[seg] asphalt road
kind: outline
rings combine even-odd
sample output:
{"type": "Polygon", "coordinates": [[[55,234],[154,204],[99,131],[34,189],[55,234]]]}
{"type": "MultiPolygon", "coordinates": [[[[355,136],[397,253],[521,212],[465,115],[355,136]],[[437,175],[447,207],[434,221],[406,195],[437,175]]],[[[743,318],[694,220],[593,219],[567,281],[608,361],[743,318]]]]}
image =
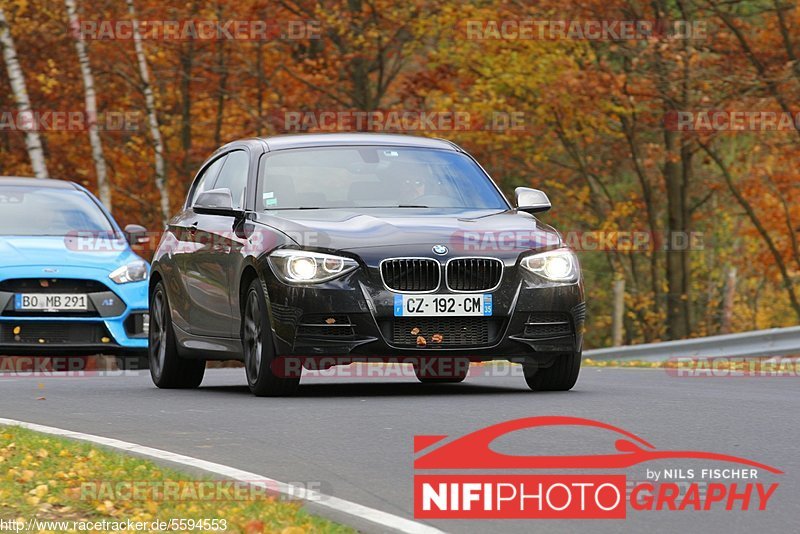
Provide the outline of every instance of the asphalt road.
{"type": "MultiPolygon", "coordinates": [[[[458,385],[419,385],[414,378],[307,378],[294,398],[254,398],[246,388],[243,369],[209,370],[200,389],[188,391],[157,390],[147,375],[118,377],[0,378],[0,416],[124,440],[228,465],[287,482],[320,483],[322,492],[412,519],[413,435],[429,434],[457,436],[506,420],[541,415],[575,416],[599,420],[631,431],[661,449],[714,451],[748,458],[783,469],[784,475],[759,474],[761,480],[781,483],[765,511],[629,511],[626,520],[432,521],[427,523],[449,532],[726,532],[800,532],[800,471],[797,378],[674,378],[659,370],[585,368],[574,391],[566,393],[529,393],[521,377],[472,377],[458,385]]],[[[600,430],[543,429],[517,432],[495,442],[496,449],[515,454],[554,454],[613,452],[613,442],[600,430]]],[[[731,465],[710,462],[663,460],[623,470],[629,480],[645,480],[645,469],[723,467],[731,465]]]]}

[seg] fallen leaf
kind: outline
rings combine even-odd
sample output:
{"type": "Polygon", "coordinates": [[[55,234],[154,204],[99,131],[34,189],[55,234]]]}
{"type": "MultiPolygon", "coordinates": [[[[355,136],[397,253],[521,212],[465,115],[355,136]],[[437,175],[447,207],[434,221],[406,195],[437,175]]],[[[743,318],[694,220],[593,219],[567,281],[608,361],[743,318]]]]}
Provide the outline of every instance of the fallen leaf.
{"type": "Polygon", "coordinates": [[[40,499],[44,497],[48,492],[49,488],[47,484],[42,484],[29,491],[29,494],[34,496],[40,499]]]}
{"type": "Polygon", "coordinates": [[[417,347],[418,346],[426,346],[427,344],[426,338],[422,336],[418,336],[416,340],[417,347]]]}
{"type": "Polygon", "coordinates": [[[262,521],[252,520],[244,525],[244,530],[245,534],[262,534],[264,531],[264,524],[262,521]]]}

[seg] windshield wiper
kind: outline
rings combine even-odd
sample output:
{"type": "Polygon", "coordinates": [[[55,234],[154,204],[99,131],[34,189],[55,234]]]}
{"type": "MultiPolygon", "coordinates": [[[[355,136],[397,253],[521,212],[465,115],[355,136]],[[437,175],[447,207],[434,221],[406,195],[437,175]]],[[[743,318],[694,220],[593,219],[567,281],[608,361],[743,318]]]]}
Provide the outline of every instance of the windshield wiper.
{"type": "Polygon", "coordinates": [[[408,205],[398,205],[376,206],[329,206],[323,207],[309,206],[291,207],[269,208],[265,208],[265,211],[297,210],[330,210],[341,209],[345,210],[362,209],[392,209],[401,208],[405,209],[410,208],[430,208],[430,206],[424,205],[416,205],[410,204],[408,205]]]}
{"type": "Polygon", "coordinates": [[[332,208],[315,207],[307,206],[302,206],[300,207],[291,207],[269,208],[265,208],[265,211],[273,211],[294,210],[307,210],[330,209],[334,209],[332,208]]]}
{"type": "Polygon", "coordinates": [[[360,209],[387,209],[408,208],[430,208],[430,206],[422,205],[415,205],[411,204],[405,205],[393,205],[371,206],[352,206],[349,208],[360,209]]]}

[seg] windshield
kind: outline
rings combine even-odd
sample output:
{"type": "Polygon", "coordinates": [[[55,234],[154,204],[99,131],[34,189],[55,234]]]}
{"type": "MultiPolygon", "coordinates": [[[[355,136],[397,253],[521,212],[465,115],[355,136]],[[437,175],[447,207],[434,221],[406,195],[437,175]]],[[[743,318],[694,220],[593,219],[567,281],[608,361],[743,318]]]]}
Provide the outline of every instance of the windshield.
{"type": "Polygon", "coordinates": [[[66,236],[84,232],[113,234],[114,230],[107,218],[91,198],[84,192],[76,190],[39,188],[36,187],[0,186],[0,235],[29,236],[66,236]]]}
{"type": "Polygon", "coordinates": [[[286,150],[268,154],[261,172],[260,185],[263,209],[332,208],[361,207],[365,208],[414,207],[478,209],[509,209],[506,201],[483,171],[468,157],[458,152],[432,149],[381,146],[377,147],[333,147],[286,150]]]}

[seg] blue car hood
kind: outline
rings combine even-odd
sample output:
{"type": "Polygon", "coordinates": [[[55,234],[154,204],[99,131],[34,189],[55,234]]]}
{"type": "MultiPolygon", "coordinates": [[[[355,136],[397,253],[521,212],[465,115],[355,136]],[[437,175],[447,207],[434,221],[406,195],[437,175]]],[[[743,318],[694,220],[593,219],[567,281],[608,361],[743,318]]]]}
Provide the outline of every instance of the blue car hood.
{"type": "Polygon", "coordinates": [[[0,236],[0,268],[31,266],[40,267],[71,267],[103,270],[109,272],[120,266],[140,258],[131,250],[125,241],[100,238],[90,238],[43,236],[0,236]]]}

